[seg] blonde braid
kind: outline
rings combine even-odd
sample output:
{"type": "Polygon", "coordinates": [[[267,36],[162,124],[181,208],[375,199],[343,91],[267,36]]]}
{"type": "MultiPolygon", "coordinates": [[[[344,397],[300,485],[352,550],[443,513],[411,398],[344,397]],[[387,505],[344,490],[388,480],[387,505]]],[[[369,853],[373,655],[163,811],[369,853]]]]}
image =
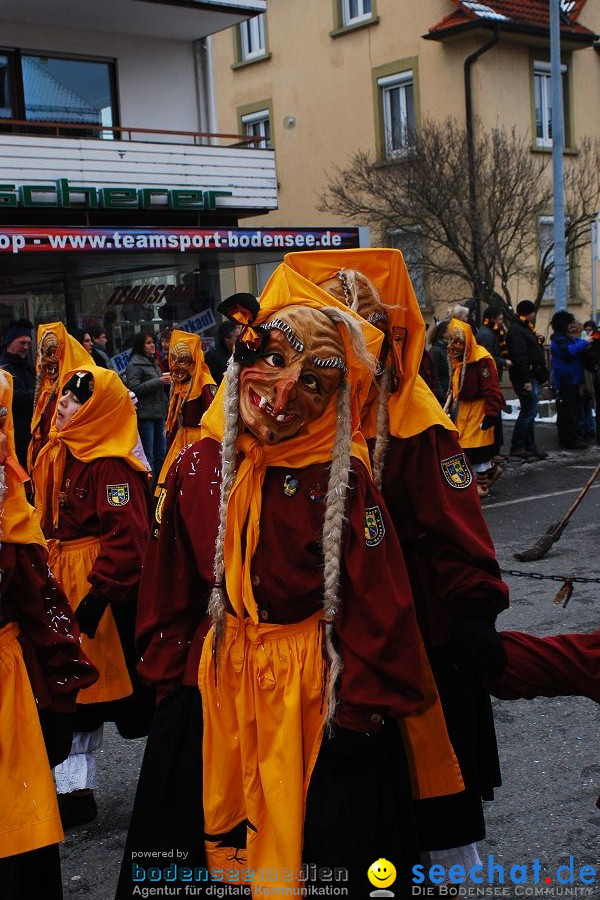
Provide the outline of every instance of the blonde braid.
{"type": "Polygon", "coordinates": [[[373,479],[377,487],[381,490],[385,455],[389,442],[389,416],[388,403],[391,392],[391,370],[386,367],[381,377],[379,388],[378,404],[376,428],[376,438],[373,456],[373,479]]]}
{"type": "Polygon", "coordinates": [[[338,424],[328,485],[322,536],[322,543],[324,559],[323,600],[325,623],[325,643],[329,665],[329,672],[327,684],[327,722],[331,723],[335,715],[336,703],[336,682],[342,670],[342,661],[333,641],[334,621],[340,605],[339,592],[341,557],[347,493],[349,484],[350,455],[352,439],[350,408],[350,388],[345,380],[339,388],[337,407],[338,424]]]}
{"type": "Polygon", "coordinates": [[[221,461],[222,475],[219,508],[219,524],[215,546],[214,573],[214,585],[209,598],[208,611],[212,619],[214,630],[213,654],[216,658],[220,642],[224,632],[226,603],[225,598],[225,576],[224,547],[227,524],[227,508],[228,500],[235,478],[236,445],[239,427],[239,381],[240,365],[231,357],[225,374],[226,388],[224,401],[225,415],[225,428],[221,449],[221,461]]]}

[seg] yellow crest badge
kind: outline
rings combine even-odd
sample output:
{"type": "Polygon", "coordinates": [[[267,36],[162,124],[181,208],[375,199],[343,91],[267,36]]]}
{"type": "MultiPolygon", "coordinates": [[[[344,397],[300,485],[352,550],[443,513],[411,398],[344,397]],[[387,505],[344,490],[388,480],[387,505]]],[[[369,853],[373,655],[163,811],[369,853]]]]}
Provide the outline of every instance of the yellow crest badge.
{"type": "Polygon", "coordinates": [[[380,508],[377,506],[365,508],[364,530],[365,528],[365,540],[366,546],[374,547],[380,544],[385,534],[385,527],[380,508]]]}
{"type": "Polygon", "coordinates": [[[457,489],[466,489],[472,482],[472,474],[463,452],[454,456],[441,460],[441,468],[445,479],[450,486],[457,489]]]}
{"type": "Polygon", "coordinates": [[[124,484],[110,485],[106,485],[106,491],[108,503],[112,506],[117,507],[121,507],[127,504],[130,498],[129,489],[129,483],[124,484]]]}

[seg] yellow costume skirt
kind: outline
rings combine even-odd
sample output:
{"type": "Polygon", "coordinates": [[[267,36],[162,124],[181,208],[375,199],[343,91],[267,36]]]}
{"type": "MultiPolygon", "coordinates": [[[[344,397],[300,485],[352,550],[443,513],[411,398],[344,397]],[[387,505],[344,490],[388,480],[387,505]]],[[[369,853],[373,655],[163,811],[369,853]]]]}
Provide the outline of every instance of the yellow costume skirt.
{"type": "MultiPolygon", "coordinates": [[[[115,621],[109,606],[99,624],[95,637],[91,639],[85,635],[81,635],[82,649],[100,673],[98,681],[78,693],[77,704],[87,704],[117,700],[130,695],[133,691],[115,621]]],[[[88,537],[65,542],[54,539],[48,540],[49,556],[49,566],[60,583],[74,612],[91,587],[86,577],[92,569],[100,548],[99,538],[88,537]]]]}
{"type": "Polygon", "coordinates": [[[254,871],[253,888],[275,886],[281,877],[286,887],[297,885],[296,875],[301,865],[306,798],[309,782],[320,749],[326,710],[323,694],[322,612],[294,625],[255,624],[249,619],[228,618],[215,673],[212,649],[213,630],[206,638],[199,668],[199,685],[202,696],[204,725],[203,750],[203,797],[207,861],[209,869],[224,869],[224,881],[242,883],[244,870],[254,871]]]}
{"type": "Polygon", "coordinates": [[[57,804],[55,789],[40,725],[34,697],[18,640],[19,629],[16,623],[10,623],[0,628],[0,857],[4,858],[50,845],[63,840],[63,832],[57,804]]]}

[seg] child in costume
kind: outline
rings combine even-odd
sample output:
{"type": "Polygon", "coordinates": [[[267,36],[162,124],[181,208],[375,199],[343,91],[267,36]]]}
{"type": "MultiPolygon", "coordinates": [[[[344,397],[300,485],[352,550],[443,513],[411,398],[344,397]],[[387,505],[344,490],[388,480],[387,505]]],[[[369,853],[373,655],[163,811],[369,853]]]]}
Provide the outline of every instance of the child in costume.
{"type": "Polygon", "coordinates": [[[24,489],[27,476],[16,461],[11,409],[12,377],[2,371],[0,381],[0,635],[0,893],[5,900],[25,900],[30,897],[63,898],[58,843],[63,837],[51,768],[67,756],[71,742],[76,693],[96,681],[97,673],[80,648],[78,628],[64,594],[48,569],[46,546],[35,509],[27,502],[24,489]]]}
{"type": "MultiPolygon", "coordinates": [[[[491,800],[500,775],[490,701],[481,679],[482,672],[501,670],[504,661],[501,643],[493,625],[497,614],[508,606],[508,590],[502,581],[491,538],[483,517],[472,473],[454,427],[418,374],[425,334],[425,326],[402,254],[397,249],[371,249],[340,251],[298,252],[284,257],[290,266],[331,293],[382,331],[385,335],[379,375],[374,381],[361,416],[361,426],[370,449],[375,483],[380,485],[406,560],[420,627],[440,695],[450,737],[458,758],[466,787],[461,793],[441,790],[415,791],[420,846],[433,863],[472,865],[478,860],[476,842],[485,836],[482,797],[491,800]]],[[[417,720],[421,733],[405,729],[410,758],[424,758],[441,739],[429,718],[417,720]]]]}
{"type": "Polygon", "coordinates": [[[406,570],[385,506],[370,477],[367,447],[357,427],[375,366],[371,355],[379,352],[381,333],[283,264],[270,279],[256,308],[250,295],[236,295],[223,305],[244,328],[215,400],[202,420],[202,439],[185,450],[171,470],[157,508],[157,525],[144,575],[138,621],[139,674],[156,687],[161,700],[147,746],[117,897],[132,896],[132,852],[176,845],[189,849],[192,864],[237,871],[227,879],[240,883],[239,869],[258,873],[252,887],[298,887],[301,864],[345,868],[351,897],[370,889],[366,869],[382,855],[395,864],[401,888],[408,890],[410,867],[417,856],[409,778],[398,722],[435,701],[426,660],[422,658],[406,570]]]}
{"type": "Polygon", "coordinates": [[[149,530],[150,500],[147,469],[132,452],[137,442],[136,416],[129,394],[116,372],[89,364],[64,374],[54,423],[34,468],[36,502],[49,547],[51,565],[72,606],[83,636],[83,648],[101,674],[97,684],[79,694],[74,738],[70,757],[54,771],[64,824],[80,824],[96,816],[94,751],[101,743],[103,722],[113,720],[124,737],[137,737],[146,733],[152,706],[152,695],[135,677],[134,627],[138,585],[149,530]]]}

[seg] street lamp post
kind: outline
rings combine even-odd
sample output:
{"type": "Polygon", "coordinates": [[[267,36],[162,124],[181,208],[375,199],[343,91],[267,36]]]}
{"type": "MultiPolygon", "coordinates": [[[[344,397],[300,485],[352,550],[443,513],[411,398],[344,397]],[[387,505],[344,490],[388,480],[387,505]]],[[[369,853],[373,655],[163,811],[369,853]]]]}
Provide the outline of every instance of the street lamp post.
{"type": "Polygon", "coordinates": [[[549,0],[550,10],[551,85],[552,99],[552,142],[553,198],[554,285],[555,291],[555,310],[565,309],[567,305],[567,273],[565,243],[564,178],[563,165],[564,133],[563,108],[563,99],[560,52],[560,0],[549,0]]]}

